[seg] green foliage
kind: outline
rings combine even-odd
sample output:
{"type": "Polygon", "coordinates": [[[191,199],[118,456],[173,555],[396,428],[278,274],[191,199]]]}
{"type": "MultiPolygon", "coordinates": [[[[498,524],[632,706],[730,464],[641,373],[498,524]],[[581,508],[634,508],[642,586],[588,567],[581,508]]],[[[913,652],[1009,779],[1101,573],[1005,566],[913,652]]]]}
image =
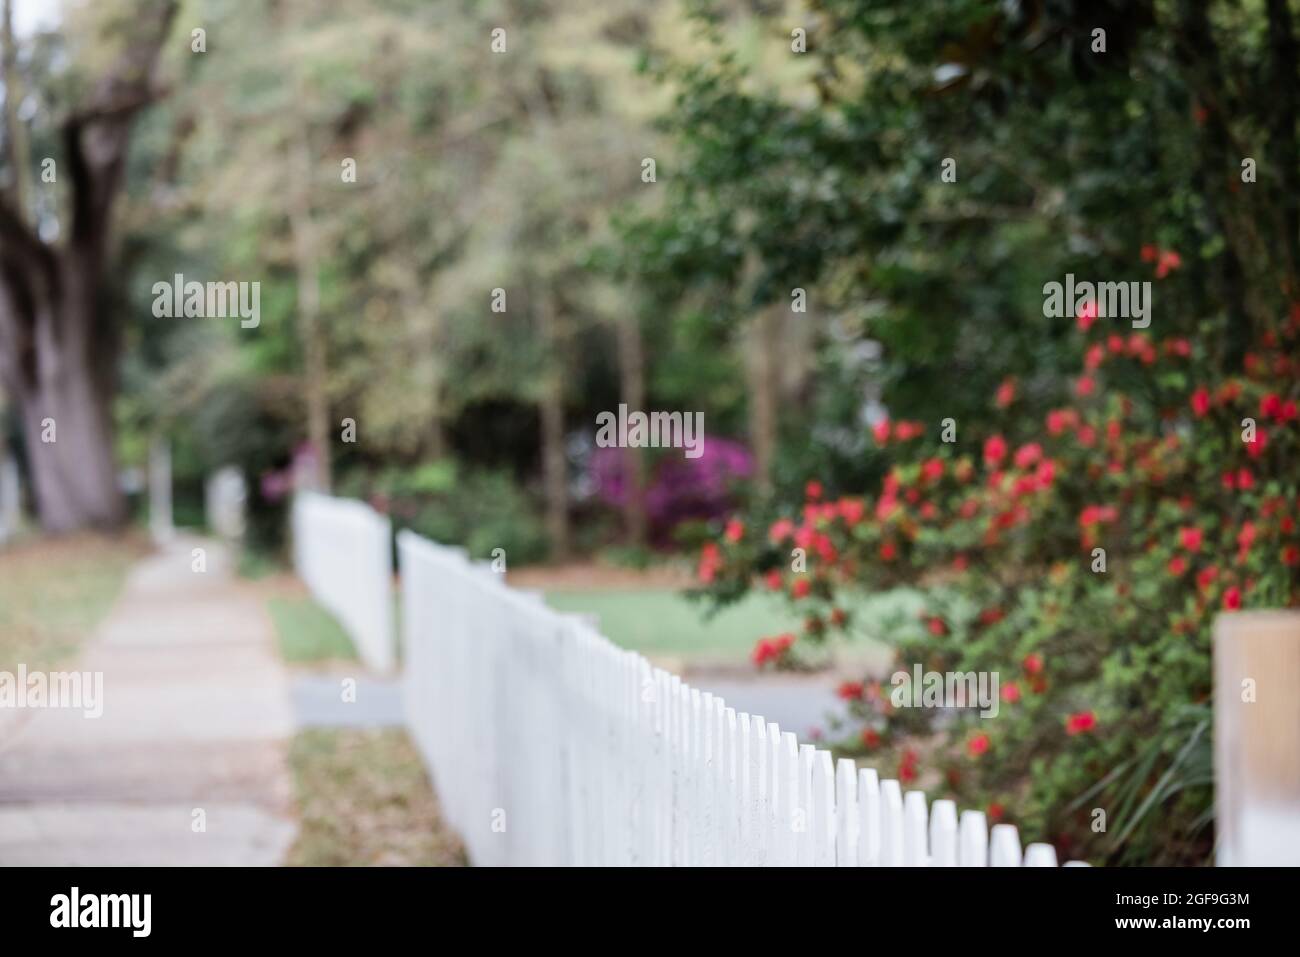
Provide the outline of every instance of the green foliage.
{"type": "Polygon", "coordinates": [[[390,515],[396,528],[407,528],[442,543],[463,546],[476,559],[490,559],[494,549],[504,548],[508,564],[524,564],[540,560],[546,553],[546,537],[535,502],[505,473],[466,469],[447,461],[413,467],[390,467],[372,475],[357,471],[347,477],[339,493],[367,500],[390,515]]]}
{"type": "Polygon", "coordinates": [[[700,578],[720,601],[732,601],[760,576],[767,588],[785,592],[805,615],[802,634],[763,639],[754,653],[758,663],[794,668],[818,653],[828,634],[864,632],[840,591],[909,581],[925,588],[922,613],[872,635],[891,643],[900,669],[1000,675],[1001,703],[996,718],[899,708],[878,679],[846,691],[851,724],[840,728],[841,746],[877,762],[897,760],[904,780],[925,772],[924,785],[1013,817],[1029,833],[1052,840],[1064,854],[1121,863],[1200,863],[1211,849],[1210,634],[1216,613],[1300,604],[1300,488],[1289,464],[1296,454],[1295,352],[1300,319],[1292,316],[1247,354],[1240,374],[1225,376],[1208,361],[1223,327],[1206,326],[1199,348],[1180,336],[1156,344],[1140,332],[1122,336],[1084,318],[1084,371],[1074,382],[1075,400],[1038,416],[1010,384],[999,390],[983,430],[957,444],[920,438],[888,421],[876,427],[874,439],[893,460],[876,496],[822,501],[820,486],[812,482],[803,511],[766,523],[734,521],[702,551],[700,578]],[[788,568],[792,547],[807,553],[807,573],[788,568]],[[1093,828],[1097,808],[1108,818],[1104,832],[1093,828]]]}

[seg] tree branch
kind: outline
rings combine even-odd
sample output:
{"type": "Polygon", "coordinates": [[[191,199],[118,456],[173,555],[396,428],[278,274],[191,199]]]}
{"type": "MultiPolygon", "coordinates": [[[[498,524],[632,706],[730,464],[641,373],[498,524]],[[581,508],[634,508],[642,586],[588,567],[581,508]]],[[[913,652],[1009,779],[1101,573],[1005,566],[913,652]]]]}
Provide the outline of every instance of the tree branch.
{"type": "Polygon", "coordinates": [[[114,66],[98,83],[87,103],[64,120],[63,133],[73,182],[71,245],[75,248],[94,247],[105,234],[103,227],[122,176],[131,123],[137,111],[157,99],[162,91],[154,85],[153,75],[159,52],[169,33],[177,7],[175,0],[158,0],[152,4],[153,14],[139,18],[149,24],[125,49],[114,66]]]}

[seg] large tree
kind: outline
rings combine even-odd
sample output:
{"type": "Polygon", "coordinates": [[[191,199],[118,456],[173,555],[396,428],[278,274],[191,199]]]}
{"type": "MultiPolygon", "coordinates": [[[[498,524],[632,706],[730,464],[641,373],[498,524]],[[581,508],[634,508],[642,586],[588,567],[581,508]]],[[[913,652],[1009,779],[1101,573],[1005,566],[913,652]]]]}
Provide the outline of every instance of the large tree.
{"type": "MultiPolygon", "coordinates": [[[[87,527],[112,527],[124,519],[124,508],[115,473],[111,408],[117,377],[118,327],[101,294],[115,199],[121,187],[132,126],[137,113],[156,97],[155,64],[176,10],[173,0],[153,0],[136,6],[127,43],[108,69],[90,86],[87,96],[60,121],[63,155],[54,175],[67,178],[69,198],[67,227],[57,241],[47,241],[32,221],[22,187],[30,175],[17,129],[14,85],[6,81],[8,131],[5,148],[11,186],[0,195],[0,383],[18,406],[41,523],[49,530],[61,532],[87,527]]],[[[6,74],[13,77],[14,50],[6,28],[6,74]]]]}

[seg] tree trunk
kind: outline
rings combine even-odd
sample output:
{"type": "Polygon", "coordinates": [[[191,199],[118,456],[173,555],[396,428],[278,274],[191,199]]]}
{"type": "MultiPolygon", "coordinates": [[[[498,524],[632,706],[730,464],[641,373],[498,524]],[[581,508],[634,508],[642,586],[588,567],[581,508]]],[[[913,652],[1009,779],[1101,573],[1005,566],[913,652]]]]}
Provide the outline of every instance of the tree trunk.
{"type": "Polygon", "coordinates": [[[538,316],[541,336],[545,349],[547,367],[543,374],[539,404],[541,424],[541,448],[546,507],[546,524],[553,557],[562,560],[569,556],[571,548],[568,510],[567,463],[564,445],[564,403],[562,346],[553,304],[545,292],[540,303],[538,316]]]}
{"type": "MultiPolygon", "coordinates": [[[[114,202],[121,186],[134,114],[154,99],[151,71],[170,27],[176,3],[160,0],[136,19],[139,29],[110,71],[99,79],[84,106],[63,121],[64,167],[72,188],[66,242],[54,247],[41,240],[27,221],[24,196],[0,195],[0,383],[19,407],[38,513],[45,529],[58,532],[118,526],[126,516],[114,465],[111,408],[115,390],[119,339],[114,317],[102,309],[101,288],[114,202]]],[[[11,137],[9,162],[18,163],[11,137]]]]}
{"type": "Polygon", "coordinates": [[[780,317],[780,306],[767,306],[760,311],[748,330],[749,359],[748,370],[750,430],[755,462],[755,487],[760,497],[767,497],[772,492],[772,475],[777,443],[778,419],[778,389],[777,355],[780,317]]]}
{"type": "Polygon", "coordinates": [[[289,212],[298,290],[298,332],[303,355],[304,402],[307,413],[308,439],[313,451],[313,468],[309,479],[315,490],[329,492],[331,485],[331,454],[327,383],[327,361],[324,334],[321,328],[319,272],[319,263],[315,230],[307,187],[311,177],[311,163],[306,131],[302,129],[291,147],[292,157],[290,168],[295,170],[295,183],[290,186],[292,199],[289,212]]]}
{"type": "MultiPolygon", "coordinates": [[[[617,321],[618,351],[620,378],[620,398],[630,411],[645,411],[646,398],[643,342],[639,322],[633,315],[628,314],[617,321]]],[[[624,510],[625,525],[628,543],[635,547],[644,546],[647,535],[645,456],[642,449],[629,447],[623,450],[628,486],[627,500],[624,510]]]]}
{"type": "Polygon", "coordinates": [[[12,188],[13,204],[18,215],[26,221],[28,217],[31,194],[30,152],[26,125],[18,118],[18,108],[22,95],[22,84],[17,61],[17,48],[12,27],[12,12],[13,0],[4,0],[3,21],[0,25],[0,58],[3,62],[3,81],[5,89],[5,127],[10,146],[9,150],[13,177],[12,188]]]}
{"type": "MultiPolygon", "coordinates": [[[[113,435],[109,412],[112,390],[97,387],[85,349],[61,350],[52,342],[42,352],[37,379],[20,384],[15,397],[20,410],[26,451],[39,518],[46,531],[61,533],[88,527],[106,529],[117,527],[125,518],[124,504],[117,481],[113,452],[113,435]]],[[[94,320],[72,315],[69,322],[88,324],[94,320]]]]}
{"type": "Polygon", "coordinates": [[[1286,0],[1267,0],[1268,30],[1273,103],[1269,144],[1271,158],[1282,186],[1273,199],[1280,207],[1284,247],[1283,254],[1286,269],[1285,292],[1291,298],[1300,293],[1296,283],[1300,277],[1300,146],[1297,142],[1296,126],[1298,109],[1296,87],[1300,79],[1297,73],[1299,59],[1292,16],[1286,0]]]}

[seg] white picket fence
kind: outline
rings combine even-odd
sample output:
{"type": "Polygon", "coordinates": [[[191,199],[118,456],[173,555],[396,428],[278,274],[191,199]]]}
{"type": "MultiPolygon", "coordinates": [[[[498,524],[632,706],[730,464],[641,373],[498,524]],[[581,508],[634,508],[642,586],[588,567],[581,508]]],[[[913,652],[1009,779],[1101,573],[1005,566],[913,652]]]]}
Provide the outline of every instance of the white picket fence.
{"type": "Polygon", "coordinates": [[[832,756],[758,716],[735,712],[720,698],[694,688],[630,651],[619,649],[581,621],[552,611],[535,598],[506,587],[496,574],[469,561],[464,554],[403,531],[398,537],[403,609],[404,697],[410,729],[431,771],[446,819],[464,838],[471,860],[477,865],[1056,866],[1053,846],[1033,843],[1022,853],[1016,827],[1000,823],[989,831],[984,815],[942,799],[929,806],[922,791],[909,791],[846,758],[833,765],[832,756]]]}
{"type": "Polygon", "coordinates": [[[291,519],[294,567],[318,601],[335,615],[351,637],[363,661],[375,671],[390,672],[395,666],[395,634],[393,620],[392,534],[390,521],[362,502],[301,491],[295,495],[291,519]]]}

